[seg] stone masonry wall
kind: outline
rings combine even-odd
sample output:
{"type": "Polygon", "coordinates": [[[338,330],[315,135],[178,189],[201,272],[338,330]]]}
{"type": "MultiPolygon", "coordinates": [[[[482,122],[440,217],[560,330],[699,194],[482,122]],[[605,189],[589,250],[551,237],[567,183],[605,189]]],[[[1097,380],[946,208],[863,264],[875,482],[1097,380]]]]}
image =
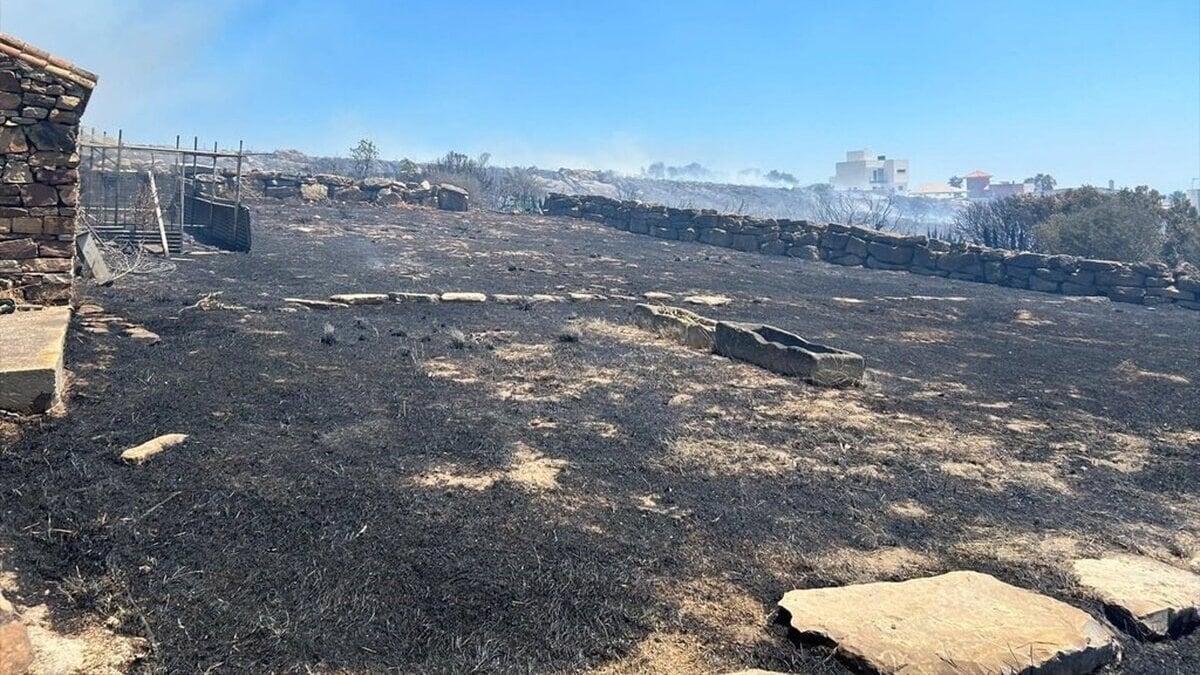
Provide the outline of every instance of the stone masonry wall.
{"type": "Polygon", "coordinates": [[[1171,305],[1200,311],[1200,273],[1190,266],[1173,270],[1163,263],[1134,263],[1002,250],[832,224],[818,224],[800,220],[766,219],[716,213],[711,210],[681,209],[597,196],[573,196],[551,193],[543,205],[548,215],[582,218],[626,231],[672,240],[693,241],[739,250],[787,256],[848,266],[901,271],[1066,295],[1105,296],[1115,301],[1147,305],[1171,305]]]}
{"type": "Polygon", "coordinates": [[[79,188],[77,141],[80,118],[94,85],[94,77],[7,36],[0,36],[0,296],[35,304],[65,304],[69,299],[73,268],[75,229],[79,188]]]}

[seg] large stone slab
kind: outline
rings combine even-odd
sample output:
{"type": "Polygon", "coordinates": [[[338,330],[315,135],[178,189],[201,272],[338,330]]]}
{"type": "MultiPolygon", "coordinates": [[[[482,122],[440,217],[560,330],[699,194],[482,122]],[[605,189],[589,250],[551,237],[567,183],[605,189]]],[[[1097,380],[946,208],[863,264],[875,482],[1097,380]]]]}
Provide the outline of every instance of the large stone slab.
{"type": "Polygon", "coordinates": [[[63,379],[63,354],[71,313],[69,308],[59,307],[0,316],[0,409],[25,414],[43,413],[57,403],[63,379]]]}
{"type": "Polygon", "coordinates": [[[751,363],[783,375],[800,377],[815,384],[826,386],[845,386],[860,383],[864,374],[864,364],[861,355],[808,341],[796,335],[768,325],[727,322],[718,322],[715,333],[714,350],[721,355],[751,363]]]}
{"type": "Polygon", "coordinates": [[[713,350],[716,321],[681,308],[662,305],[637,304],[633,313],[635,324],[641,328],[689,347],[711,351],[713,350]]]}
{"type": "Polygon", "coordinates": [[[1120,555],[1096,559],[1085,559],[1074,562],[1074,570],[1080,584],[1086,591],[1105,604],[1106,611],[1113,623],[1141,638],[1155,638],[1178,637],[1200,626],[1200,575],[1140,556],[1120,555]]]}
{"type": "Polygon", "coordinates": [[[834,645],[841,656],[874,672],[922,675],[1006,673],[1071,675],[1089,673],[1119,658],[1120,651],[1114,633],[1087,613],[1055,599],[1004,583],[984,573],[963,571],[901,582],[885,582],[787,592],[779,604],[789,624],[803,638],[834,645]]]}

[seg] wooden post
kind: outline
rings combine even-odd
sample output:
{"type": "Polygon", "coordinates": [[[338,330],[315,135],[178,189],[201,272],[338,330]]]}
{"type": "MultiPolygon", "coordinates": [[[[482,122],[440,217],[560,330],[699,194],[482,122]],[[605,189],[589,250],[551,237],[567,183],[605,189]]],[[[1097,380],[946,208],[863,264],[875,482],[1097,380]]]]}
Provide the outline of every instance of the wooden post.
{"type": "Polygon", "coordinates": [[[161,211],[157,188],[153,170],[148,172],[149,183],[155,215],[159,231],[164,257],[169,257],[170,253],[166,230],[161,211]]]}

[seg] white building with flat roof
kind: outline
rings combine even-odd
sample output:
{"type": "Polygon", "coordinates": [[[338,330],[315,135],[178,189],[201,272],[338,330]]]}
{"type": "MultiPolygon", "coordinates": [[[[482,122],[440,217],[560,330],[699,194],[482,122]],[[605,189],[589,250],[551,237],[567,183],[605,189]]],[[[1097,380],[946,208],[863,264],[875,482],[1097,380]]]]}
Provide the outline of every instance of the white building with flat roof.
{"type": "Polygon", "coordinates": [[[835,175],[829,181],[836,189],[847,190],[868,190],[890,192],[907,192],[909,177],[909,160],[890,159],[883,155],[873,155],[869,149],[847,151],[845,161],[836,163],[835,175]]]}

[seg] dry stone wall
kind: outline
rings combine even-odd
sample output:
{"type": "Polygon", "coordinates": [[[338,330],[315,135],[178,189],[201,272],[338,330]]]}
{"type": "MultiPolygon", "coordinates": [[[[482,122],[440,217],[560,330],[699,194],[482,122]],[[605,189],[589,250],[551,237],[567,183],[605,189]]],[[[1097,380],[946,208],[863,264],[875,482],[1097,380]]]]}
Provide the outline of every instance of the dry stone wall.
{"type": "Polygon", "coordinates": [[[96,77],[10,37],[0,34],[0,296],[35,304],[63,304],[69,300],[73,266],[75,227],[79,190],[77,139],[79,122],[95,82],[96,77]]]}
{"type": "Polygon", "coordinates": [[[820,224],[802,220],[766,219],[717,213],[711,210],[681,209],[597,196],[573,196],[551,193],[542,207],[548,215],[582,218],[625,231],[672,240],[693,241],[743,251],[823,261],[834,264],[913,273],[1067,295],[1107,297],[1115,301],[1147,305],[1171,305],[1200,311],[1200,272],[1188,265],[1174,270],[1162,263],[1134,263],[1022,252],[946,242],[921,236],[907,236],[834,224],[820,224]]]}
{"type": "Polygon", "coordinates": [[[369,178],[360,180],[329,174],[306,175],[275,172],[253,172],[248,175],[249,180],[257,185],[264,197],[283,199],[297,198],[312,202],[332,201],[339,202],[365,202],[385,206],[408,204],[439,208],[443,210],[468,211],[469,196],[466,190],[449,184],[432,185],[427,181],[399,181],[387,178],[369,178]]]}

